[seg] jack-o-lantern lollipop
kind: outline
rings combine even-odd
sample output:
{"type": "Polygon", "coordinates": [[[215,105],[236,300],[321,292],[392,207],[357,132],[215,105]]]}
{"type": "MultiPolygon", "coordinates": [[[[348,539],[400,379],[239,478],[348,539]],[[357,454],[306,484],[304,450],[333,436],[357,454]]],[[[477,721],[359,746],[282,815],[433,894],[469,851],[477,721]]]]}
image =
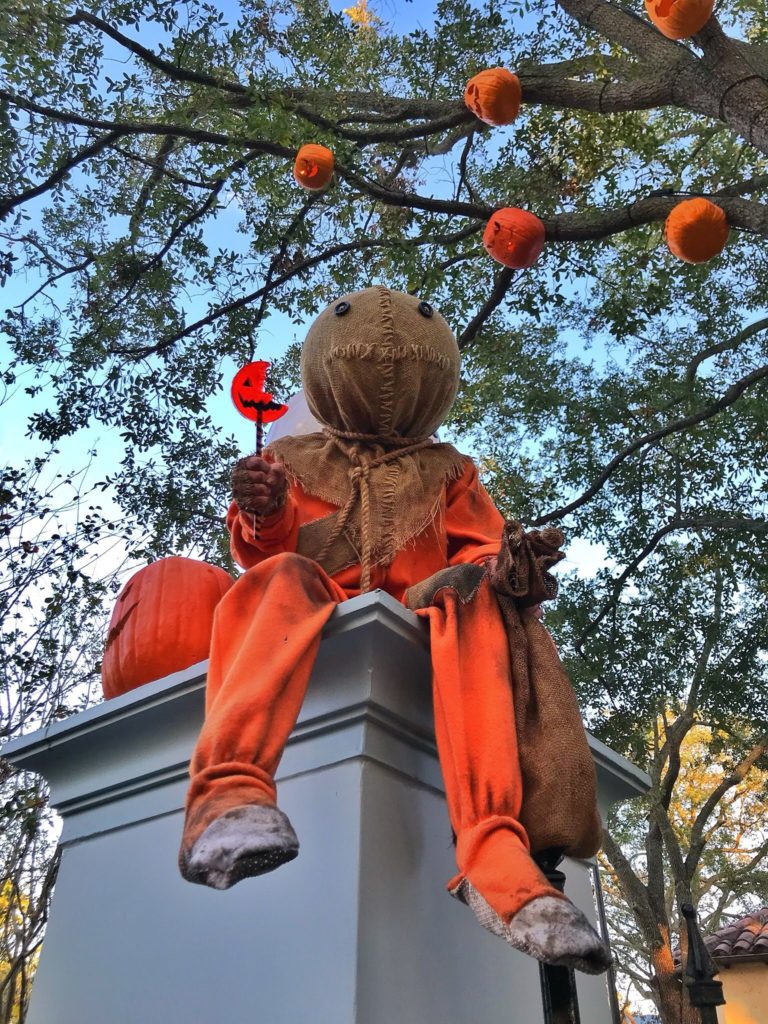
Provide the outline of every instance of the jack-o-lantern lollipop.
{"type": "Polygon", "coordinates": [[[264,391],[266,374],[270,364],[266,361],[261,360],[244,365],[233,378],[231,389],[232,400],[239,413],[256,424],[256,454],[261,455],[263,447],[263,424],[277,420],[288,411],[288,406],[275,401],[272,396],[264,391]]]}

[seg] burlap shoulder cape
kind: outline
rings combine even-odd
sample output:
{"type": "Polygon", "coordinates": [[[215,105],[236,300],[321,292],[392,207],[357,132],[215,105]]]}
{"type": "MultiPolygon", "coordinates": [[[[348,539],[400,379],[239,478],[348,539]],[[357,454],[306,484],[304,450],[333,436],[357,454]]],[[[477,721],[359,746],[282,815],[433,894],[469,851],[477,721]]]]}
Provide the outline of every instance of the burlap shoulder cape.
{"type": "Polygon", "coordinates": [[[290,477],[298,481],[305,492],[336,506],[340,511],[300,527],[298,553],[317,560],[329,575],[362,560],[366,548],[371,565],[390,565],[397,553],[426,528],[438,512],[443,489],[449,481],[462,475],[470,460],[449,444],[421,441],[422,447],[404,445],[402,449],[385,444],[348,442],[321,432],[294,437],[283,437],[269,445],[268,452],[285,465],[290,477]],[[342,531],[334,538],[343,509],[346,520],[342,531]]]}

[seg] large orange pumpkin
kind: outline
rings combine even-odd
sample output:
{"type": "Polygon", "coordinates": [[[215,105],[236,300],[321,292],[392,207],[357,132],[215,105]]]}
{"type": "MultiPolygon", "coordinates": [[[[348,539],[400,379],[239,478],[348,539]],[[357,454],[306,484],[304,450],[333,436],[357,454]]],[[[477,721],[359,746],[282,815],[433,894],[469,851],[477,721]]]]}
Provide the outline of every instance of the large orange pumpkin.
{"type": "Polygon", "coordinates": [[[483,233],[483,244],[488,252],[494,259],[508,267],[519,269],[530,267],[535,263],[542,251],[545,243],[545,227],[541,220],[530,212],[517,208],[502,208],[494,213],[489,220],[483,233]]]}
{"type": "Polygon", "coordinates": [[[294,165],[294,176],[297,182],[305,189],[311,191],[319,191],[326,187],[332,179],[335,165],[335,159],[331,150],[319,144],[305,144],[298,150],[294,165]]]}
{"type": "Polygon", "coordinates": [[[703,27],[712,15],[714,0],[645,0],[645,7],[650,19],[660,32],[668,38],[677,40],[691,37],[703,27]]]}
{"type": "Polygon", "coordinates": [[[668,246],[673,255],[687,262],[697,264],[710,260],[722,251],[728,239],[729,229],[725,212],[718,206],[705,198],[693,198],[677,204],[666,218],[665,233],[668,246]]]}
{"type": "Polygon", "coordinates": [[[518,116],[521,99],[521,86],[518,77],[506,69],[501,67],[483,70],[470,79],[465,88],[464,98],[466,106],[482,121],[493,126],[509,125],[518,116]]]}
{"type": "Polygon", "coordinates": [[[181,557],[169,557],[150,564],[135,574],[119,594],[110,623],[102,666],[102,685],[105,698],[113,697],[192,665],[208,658],[214,609],[234,581],[224,570],[200,561],[181,557]]]}

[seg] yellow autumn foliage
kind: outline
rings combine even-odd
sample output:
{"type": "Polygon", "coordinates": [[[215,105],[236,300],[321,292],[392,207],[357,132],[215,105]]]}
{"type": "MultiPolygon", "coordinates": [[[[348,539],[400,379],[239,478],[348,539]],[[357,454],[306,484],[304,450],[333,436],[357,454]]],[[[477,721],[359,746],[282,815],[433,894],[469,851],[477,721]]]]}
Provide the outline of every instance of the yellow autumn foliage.
{"type": "MultiPolygon", "coordinates": [[[[732,753],[729,749],[726,735],[703,725],[694,725],[688,733],[681,747],[681,771],[675,787],[674,797],[670,810],[670,821],[684,850],[697,815],[708,797],[730,773],[732,766],[732,753]]],[[[757,839],[768,819],[768,773],[753,765],[743,780],[726,794],[708,823],[707,831],[711,836],[719,853],[737,860],[753,856],[757,839]]]]}
{"type": "MultiPolygon", "coordinates": [[[[29,899],[22,895],[20,899],[15,896],[11,881],[6,881],[0,890],[0,1009],[3,1018],[13,1024],[17,1024],[21,1019],[20,990],[20,979],[18,974],[6,988],[5,983],[11,971],[20,934],[24,928],[24,919],[29,907],[29,899]]],[[[37,963],[38,956],[36,952],[26,963],[25,970],[28,982],[34,973],[37,963]]]]}
{"type": "Polygon", "coordinates": [[[368,0],[359,0],[351,7],[344,9],[343,13],[348,16],[354,25],[361,31],[371,31],[375,30],[376,26],[382,24],[382,19],[377,16],[368,6],[368,0]]]}

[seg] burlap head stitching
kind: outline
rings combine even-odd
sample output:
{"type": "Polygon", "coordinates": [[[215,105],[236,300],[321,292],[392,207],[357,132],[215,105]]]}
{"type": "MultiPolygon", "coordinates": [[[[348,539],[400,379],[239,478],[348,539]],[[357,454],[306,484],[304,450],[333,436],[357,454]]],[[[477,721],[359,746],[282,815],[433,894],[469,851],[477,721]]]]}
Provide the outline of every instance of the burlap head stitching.
{"type": "Polygon", "coordinates": [[[452,446],[428,441],[453,404],[459,380],[459,350],[445,319],[418,298],[378,286],[340,297],[320,315],[309,330],[302,352],[302,378],[310,412],[327,427],[324,433],[278,439],[270,448],[308,492],[339,507],[340,512],[308,527],[299,542],[304,554],[318,559],[331,574],[358,559],[364,563],[362,589],[367,589],[372,564],[389,564],[398,550],[425,527],[434,514],[445,481],[461,473],[465,460],[452,446]]]}

